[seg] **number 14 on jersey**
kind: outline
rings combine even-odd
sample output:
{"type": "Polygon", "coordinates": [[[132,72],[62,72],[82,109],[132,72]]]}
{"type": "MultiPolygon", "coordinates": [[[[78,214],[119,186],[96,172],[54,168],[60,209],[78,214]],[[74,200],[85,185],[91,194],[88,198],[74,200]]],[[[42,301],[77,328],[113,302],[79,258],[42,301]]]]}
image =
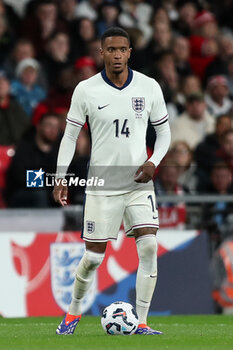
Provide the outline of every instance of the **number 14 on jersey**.
{"type": "Polygon", "coordinates": [[[122,126],[121,127],[119,119],[115,119],[113,122],[114,125],[115,123],[115,137],[119,137],[119,132],[120,130],[120,134],[126,137],[129,137],[130,133],[128,125],[127,127],[128,119],[125,119],[122,126]]]}

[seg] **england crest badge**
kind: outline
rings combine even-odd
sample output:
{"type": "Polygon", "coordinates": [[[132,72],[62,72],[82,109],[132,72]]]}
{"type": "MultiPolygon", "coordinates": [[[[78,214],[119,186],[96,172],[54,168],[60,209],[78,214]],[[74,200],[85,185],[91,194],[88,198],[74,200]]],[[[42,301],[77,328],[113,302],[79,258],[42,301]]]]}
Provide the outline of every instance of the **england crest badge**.
{"type": "MultiPolygon", "coordinates": [[[[73,289],[73,284],[75,280],[75,275],[77,266],[83,255],[85,250],[85,244],[77,242],[71,243],[52,243],[50,246],[51,277],[51,282],[52,292],[55,300],[59,307],[66,313],[71,302],[73,289]]],[[[84,298],[82,305],[82,309],[83,313],[87,311],[91,306],[95,300],[97,292],[97,273],[95,273],[94,280],[87,294],[84,298]]]]}
{"type": "Polygon", "coordinates": [[[95,222],[93,221],[86,221],[86,229],[88,234],[92,234],[95,230],[95,222]]]}
{"type": "Polygon", "coordinates": [[[133,97],[132,100],[132,104],[133,110],[137,113],[141,113],[145,108],[145,98],[143,97],[133,97]]]}

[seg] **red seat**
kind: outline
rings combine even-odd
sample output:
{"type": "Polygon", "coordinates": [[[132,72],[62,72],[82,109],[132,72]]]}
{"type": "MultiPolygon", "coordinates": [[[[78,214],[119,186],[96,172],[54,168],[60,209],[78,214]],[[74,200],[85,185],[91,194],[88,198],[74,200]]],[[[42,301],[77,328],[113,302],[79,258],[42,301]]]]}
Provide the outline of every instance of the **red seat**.
{"type": "Polygon", "coordinates": [[[15,153],[14,146],[4,146],[0,145],[0,208],[1,208],[5,207],[4,200],[3,202],[2,192],[5,187],[6,181],[6,173],[11,161],[11,160],[15,153]]]}

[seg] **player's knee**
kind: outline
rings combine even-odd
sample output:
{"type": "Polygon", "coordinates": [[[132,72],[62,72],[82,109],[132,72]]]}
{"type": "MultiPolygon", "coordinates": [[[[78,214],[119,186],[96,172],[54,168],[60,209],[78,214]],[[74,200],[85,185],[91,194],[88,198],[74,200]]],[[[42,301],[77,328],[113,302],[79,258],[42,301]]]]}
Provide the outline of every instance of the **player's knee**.
{"type": "Polygon", "coordinates": [[[104,258],[104,254],[102,253],[98,253],[87,250],[86,250],[84,254],[84,265],[86,270],[88,270],[88,271],[97,269],[101,264],[104,258]]]}
{"type": "Polygon", "coordinates": [[[155,278],[157,277],[157,243],[155,235],[150,235],[142,236],[136,241],[139,260],[139,269],[144,276],[149,276],[155,278]]]}
{"type": "Polygon", "coordinates": [[[137,247],[139,258],[150,258],[156,256],[157,256],[157,241],[155,236],[153,235],[149,235],[147,236],[143,236],[138,239],[136,243],[137,243],[137,247]]]}

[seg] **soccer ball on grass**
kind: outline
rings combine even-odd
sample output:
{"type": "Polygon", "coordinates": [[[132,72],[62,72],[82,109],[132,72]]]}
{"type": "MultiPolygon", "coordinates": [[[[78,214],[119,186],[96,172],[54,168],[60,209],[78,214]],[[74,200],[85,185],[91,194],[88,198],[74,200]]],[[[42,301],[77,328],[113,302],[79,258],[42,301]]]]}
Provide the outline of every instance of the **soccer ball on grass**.
{"type": "Polygon", "coordinates": [[[114,335],[130,335],[134,334],[137,329],[138,325],[138,317],[136,312],[134,308],[131,304],[124,302],[119,301],[113,303],[105,308],[102,315],[101,319],[101,323],[104,330],[107,334],[114,335]]]}

